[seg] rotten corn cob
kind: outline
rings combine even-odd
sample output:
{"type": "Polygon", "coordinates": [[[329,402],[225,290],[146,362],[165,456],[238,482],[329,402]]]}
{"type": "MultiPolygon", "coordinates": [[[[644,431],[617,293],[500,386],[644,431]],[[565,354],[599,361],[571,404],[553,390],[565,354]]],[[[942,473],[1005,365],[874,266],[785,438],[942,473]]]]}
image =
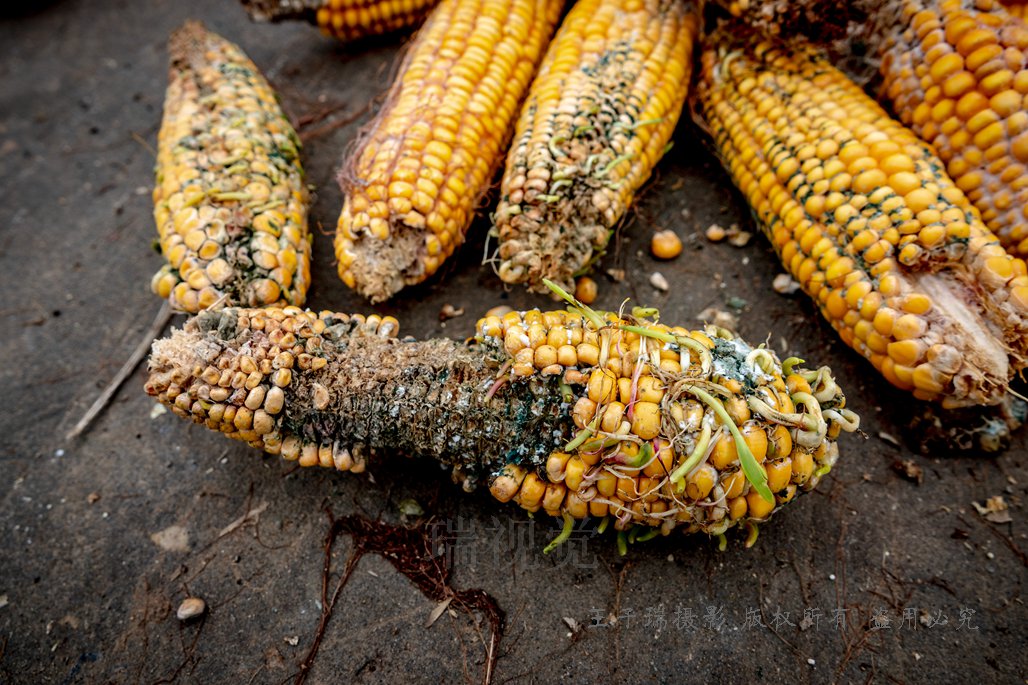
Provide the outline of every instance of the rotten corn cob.
{"type": "Polygon", "coordinates": [[[509,141],[514,117],[558,19],[563,0],[443,0],[415,37],[388,100],[340,174],[345,201],[338,221],[335,246],[339,274],[344,283],[374,302],[386,300],[406,285],[420,283],[432,275],[460,244],[509,141]]]}
{"type": "Polygon", "coordinates": [[[635,310],[633,316],[598,313],[580,305],[567,311],[512,313],[480,319],[471,341],[397,339],[396,319],[283,309],[229,309],[201,313],[169,338],[154,342],[146,391],[179,415],[302,465],[362,471],[377,451],[431,457],[453,467],[454,477],[468,490],[483,482],[500,501],[513,500],[523,508],[565,518],[565,531],[575,518],[612,516],[619,531],[638,523],[665,535],[673,529],[719,535],[731,526],[762,521],[800,492],[812,489],[837,460],[839,431],[855,431],[858,422],[827,367],[809,371],[797,368],[795,358],[781,363],[769,349],[753,348],[723,329],[712,327],[692,332],[648,320],[653,311],[635,310]]]}
{"type": "Polygon", "coordinates": [[[307,229],[309,197],[299,159],[300,142],[265,79],[237,46],[210,32],[197,22],[189,22],[174,33],[170,41],[170,79],[159,137],[153,203],[161,251],[168,263],[152,278],[152,290],[180,310],[197,312],[224,297],[232,303],[254,307],[276,303],[303,304],[309,283],[310,242],[307,229]]]}
{"type": "Polygon", "coordinates": [[[419,25],[438,0],[240,0],[252,19],[260,21],[272,21],[303,20],[317,25],[325,35],[348,41],[391,32],[419,25]]]}
{"type": "Polygon", "coordinates": [[[1012,254],[1028,257],[1028,27],[994,0],[903,0],[901,28],[894,31],[886,43],[881,69],[884,79],[881,91],[891,102],[899,118],[937,151],[952,179],[978,209],[983,220],[1012,254]]]}
{"type": "Polygon", "coordinates": [[[755,211],[759,223],[785,265],[844,340],[872,362],[890,382],[922,399],[941,400],[947,407],[998,403],[1028,356],[1028,278],[1024,262],[1009,256],[981,221],[962,191],[950,180],[932,149],[895,121],[816,51],[799,43],[789,48],[762,39],[733,39],[722,33],[714,37],[702,56],[702,76],[697,87],[698,106],[726,168],[755,211]]]}
{"type": "Polygon", "coordinates": [[[526,283],[532,291],[547,291],[542,279],[550,279],[571,290],[573,277],[601,254],[633,198],[667,148],[688,92],[693,46],[698,24],[693,7],[682,0],[579,0],[565,18],[548,51],[521,110],[502,181],[500,202],[494,217],[501,279],[509,283],[526,283]]]}

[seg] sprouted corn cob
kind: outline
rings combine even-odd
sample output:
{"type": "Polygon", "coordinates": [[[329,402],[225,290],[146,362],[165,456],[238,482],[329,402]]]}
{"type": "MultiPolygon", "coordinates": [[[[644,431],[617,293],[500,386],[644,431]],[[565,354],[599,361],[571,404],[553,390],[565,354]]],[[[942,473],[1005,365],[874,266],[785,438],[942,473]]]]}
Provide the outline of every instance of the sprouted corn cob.
{"type": "Polygon", "coordinates": [[[550,279],[571,290],[575,274],[582,271],[604,250],[612,233],[631,204],[633,198],[667,148],[688,92],[693,46],[698,24],[693,7],[683,0],[579,0],[567,15],[548,51],[521,110],[501,186],[501,198],[494,217],[500,263],[497,272],[507,283],[526,283],[532,291],[547,291],[542,279],[550,279]]]}
{"type": "Polygon", "coordinates": [[[470,341],[398,339],[395,319],[282,309],[228,309],[201,313],[169,338],[154,343],[146,390],[178,415],[303,465],[362,471],[377,451],[432,457],[450,466],[467,491],[484,482],[497,499],[564,518],[566,532],[574,519],[611,516],[620,532],[639,524],[664,535],[674,529],[720,535],[730,526],[762,522],[799,492],[812,489],[837,460],[839,431],[855,431],[858,421],[828,369],[801,370],[795,358],[780,362],[768,348],[752,348],[722,328],[691,331],[655,322],[655,311],[635,309],[631,316],[597,312],[578,303],[567,311],[509,313],[480,319],[470,341]]]}
{"type": "Polygon", "coordinates": [[[903,0],[902,22],[887,42],[880,70],[884,78],[881,92],[890,100],[899,118],[923,139],[932,144],[956,184],[980,212],[983,220],[1012,254],[1028,257],[1028,27],[994,0],[903,0]]]}
{"type": "Polygon", "coordinates": [[[161,250],[168,263],[152,278],[152,290],[170,301],[174,308],[195,313],[224,297],[238,305],[257,306],[279,303],[303,304],[309,283],[310,241],[307,228],[309,197],[299,159],[300,142],[265,79],[237,46],[210,32],[197,22],[189,22],[174,33],[170,41],[170,79],[159,138],[153,203],[161,250]]]}
{"type": "Polygon", "coordinates": [[[407,285],[419,283],[434,274],[460,244],[509,141],[516,112],[557,22],[563,0],[443,0],[431,13],[424,27],[417,33],[388,100],[339,176],[345,199],[337,227],[335,249],[341,280],[374,302],[385,300],[407,285]]]}
{"type": "Polygon", "coordinates": [[[947,407],[999,403],[1028,355],[1028,278],[1024,262],[1009,256],[981,221],[961,190],[950,180],[930,148],[892,118],[814,50],[799,44],[789,48],[764,40],[729,39],[722,33],[705,49],[697,93],[699,109],[727,169],[755,211],[756,217],[784,264],[847,343],[871,361],[889,381],[923,399],[941,400],[947,407]]]}
{"type": "Polygon", "coordinates": [[[259,21],[303,20],[317,25],[326,35],[349,41],[369,36],[383,34],[419,25],[438,0],[240,0],[252,18],[259,21]]]}

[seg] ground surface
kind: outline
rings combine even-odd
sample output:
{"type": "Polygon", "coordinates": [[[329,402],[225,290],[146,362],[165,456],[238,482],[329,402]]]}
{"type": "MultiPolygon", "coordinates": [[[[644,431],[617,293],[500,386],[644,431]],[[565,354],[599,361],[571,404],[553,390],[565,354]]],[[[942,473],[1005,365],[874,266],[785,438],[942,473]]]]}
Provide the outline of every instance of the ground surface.
{"type": "MultiPolygon", "coordinates": [[[[342,201],[332,173],[388,79],[402,39],[344,48],[303,25],[252,26],[232,1],[64,1],[0,25],[0,182],[6,202],[0,245],[3,301],[0,305],[0,435],[0,681],[12,683],[276,683],[293,679],[319,628],[327,515],[359,515],[400,525],[400,503],[412,497],[437,524],[436,535],[454,539],[452,589],[482,588],[507,616],[493,682],[1024,682],[1027,445],[1023,433],[1001,458],[922,456],[880,438],[881,432],[901,437],[917,407],[839,343],[805,298],[776,295],[769,286],[780,267],[760,237],[744,249],[707,243],[701,232],[713,222],[751,227],[748,212],[691,124],[685,123],[604,268],[625,268],[626,284],[601,278],[601,306],[614,308],[626,297],[660,307],[667,321],[689,321],[705,308],[742,305],[741,334],[834,367],[866,434],[843,436],[841,463],[818,491],[780,513],[749,551],[735,534],[723,553],[706,539],[673,538],[637,545],[622,559],[609,541],[581,533],[563,554],[540,553],[556,527],[479,495],[464,495],[434,465],[396,458],[371,467],[372,478],[293,468],[166,414],[154,416],[138,369],[84,439],[68,443],[62,438],[141,339],[160,305],[147,286],[158,265],[148,192],[166,73],[165,40],[186,17],[197,17],[243,46],[270,77],[305,140],[305,165],[319,192],[312,218],[330,230],[342,201]],[[673,263],[655,264],[645,251],[652,230],[671,227],[688,240],[685,254],[673,263]],[[988,523],[971,505],[998,494],[1011,504],[1012,523],[988,523]],[[205,598],[210,613],[201,621],[181,625],[173,611],[189,593],[205,598]],[[909,459],[924,472],[921,485],[898,474],[893,463],[909,459]],[[672,287],[661,295],[647,281],[658,268],[672,287]]],[[[446,611],[426,628],[436,603],[380,555],[368,554],[357,563],[328,624],[308,682],[454,682],[482,680],[490,628],[480,615],[446,611]]],[[[409,334],[467,336],[478,313],[498,304],[547,305],[517,290],[508,294],[481,260],[484,222],[478,222],[462,254],[445,275],[378,310],[396,314],[409,334]],[[447,302],[469,313],[442,326],[436,314],[447,302]]],[[[312,307],[368,311],[335,277],[329,236],[317,234],[312,307]]],[[[333,547],[332,584],[354,546],[345,533],[333,547]]]]}

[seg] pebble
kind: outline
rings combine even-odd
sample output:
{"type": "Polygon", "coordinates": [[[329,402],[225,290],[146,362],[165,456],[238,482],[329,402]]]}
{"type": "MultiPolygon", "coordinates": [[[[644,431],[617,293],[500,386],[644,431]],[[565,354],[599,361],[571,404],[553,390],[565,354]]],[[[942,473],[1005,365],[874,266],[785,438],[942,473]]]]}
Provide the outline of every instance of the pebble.
{"type": "Polygon", "coordinates": [[[202,598],[196,597],[188,597],[181,602],[176,612],[177,618],[181,621],[187,621],[203,614],[206,610],[206,603],[202,598]]]}
{"type": "Polygon", "coordinates": [[[666,278],[659,272],[653,272],[650,277],[649,281],[652,287],[660,291],[665,292],[669,290],[669,284],[666,278]]]}
{"type": "Polygon", "coordinates": [[[776,276],[773,280],[772,286],[776,293],[787,295],[795,293],[796,291],[800,289],[800,284],[793,279],[789,274],[782,273],[776,276]]]}

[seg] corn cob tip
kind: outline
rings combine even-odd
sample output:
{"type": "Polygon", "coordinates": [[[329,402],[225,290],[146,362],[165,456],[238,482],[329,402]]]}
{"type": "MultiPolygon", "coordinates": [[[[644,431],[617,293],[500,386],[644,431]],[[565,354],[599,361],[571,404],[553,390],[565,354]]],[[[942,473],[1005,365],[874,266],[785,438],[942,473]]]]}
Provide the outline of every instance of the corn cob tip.
{"type": "Polygon", "coordinates": [[[426,269],[427,250],[423,231],[399,221],[392,221],[390,226],[388,239],[383,239],[367,234],[356,236],[342,248],[337,245],[337,256],[340,260],[339,273],[344,283],[374,304],[386,301],[405,287],[422,282],[431,275],[426,269]]]}
{"type": "Polygon", "coordinates": [[[232,309],[202,313],[153,347],[146,390],[178,415],[303,465],[362,471],[378,451],[430,457],[450,466],[467,490],[485,484],[498,500],[566,519],[612,517],[615,529],[636,539],[678,530],[719,535],[732,526],[762,522],[797,495],[816,486],[838,458],[837,437],[860,423],[828,369],[806,370],[794,358],[781,363],[771,350],[752,347],[722,329],[689,330],[650,321],[646,309],[624,317],[579,306],[579,311],[515,312],[481,318],[470,341],[396,339],[396,320],[305,311],[298,308],[232,309]]]}

